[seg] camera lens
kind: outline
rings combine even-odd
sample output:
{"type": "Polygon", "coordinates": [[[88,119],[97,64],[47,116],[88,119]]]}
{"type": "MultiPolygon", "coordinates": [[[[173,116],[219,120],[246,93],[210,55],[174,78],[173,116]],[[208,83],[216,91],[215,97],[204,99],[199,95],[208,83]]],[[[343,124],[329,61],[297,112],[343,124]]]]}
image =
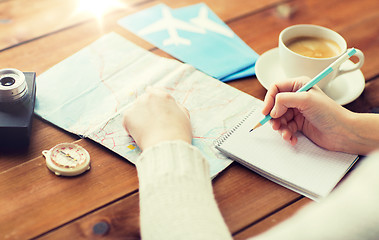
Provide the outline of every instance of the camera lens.
{"type": "Polygon", "coordinates": [[[15,83],[15,79],[11,77],[5,77],[1,79],[0,82],[2,86],[10,86],[14,84],[15,83]]]}
{"type": "Polygon", "coordinates": [[[17,102],[26,99],[25,97],[29,94],[28,93],[27,85],[24,73],[16,69],[13,69],[9,68],[7,69],[0,69],[0,103],[7,102],[17,102]]]}

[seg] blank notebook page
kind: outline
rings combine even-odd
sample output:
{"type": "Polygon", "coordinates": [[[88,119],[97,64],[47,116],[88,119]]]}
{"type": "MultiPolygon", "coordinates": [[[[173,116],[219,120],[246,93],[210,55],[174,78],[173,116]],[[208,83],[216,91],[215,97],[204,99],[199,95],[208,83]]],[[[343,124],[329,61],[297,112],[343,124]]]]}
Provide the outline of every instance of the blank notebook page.
{"type": "Polygon", "coordinates": [[[235,128],[218,140],[216,147],[230,157],[244,165],[278,183],[313,199],[317,199],[328,195],[345,174],[356,161],[358,155],[329,151],[319,147],[312,142],[302,134],[298,134],[298,143],[294,146],[283,140],[278,132],[274,131],[269,123],[251,132],[248,131],[262,118],[262,115],[255,112],[252,112],[235,128]]]}

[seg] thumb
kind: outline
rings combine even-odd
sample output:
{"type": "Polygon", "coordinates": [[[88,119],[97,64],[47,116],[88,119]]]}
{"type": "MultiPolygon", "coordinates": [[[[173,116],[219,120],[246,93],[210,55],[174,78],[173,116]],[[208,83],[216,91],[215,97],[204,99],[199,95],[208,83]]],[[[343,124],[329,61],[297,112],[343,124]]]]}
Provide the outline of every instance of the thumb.
{"type": "Polygon", "coordinates": [[[289,108],[296,108],[300,110],[300,111],[304,109],[306,105],[307,101],[307,99],[309,96],[308,92],[281,92],[283,93],[278,93],[275,98],[275,103],[273,108],[270,113],[271,117],[276,118],[278,118],[282,116],[286,113],[289,108]]]}

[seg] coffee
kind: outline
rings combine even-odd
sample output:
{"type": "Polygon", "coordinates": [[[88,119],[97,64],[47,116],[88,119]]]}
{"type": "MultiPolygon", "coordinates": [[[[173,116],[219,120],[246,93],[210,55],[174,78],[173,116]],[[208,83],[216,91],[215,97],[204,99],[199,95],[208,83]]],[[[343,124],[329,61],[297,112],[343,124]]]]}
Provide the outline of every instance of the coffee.
{"type": "Polygon", "coordinates": [[[287,47],[294,52],[307,57],[316,58],[328,58],[336,56],[341,53],[341,49],[335,41],[327,39],[315,37],[297,37],[285,42],[287,47]]]}

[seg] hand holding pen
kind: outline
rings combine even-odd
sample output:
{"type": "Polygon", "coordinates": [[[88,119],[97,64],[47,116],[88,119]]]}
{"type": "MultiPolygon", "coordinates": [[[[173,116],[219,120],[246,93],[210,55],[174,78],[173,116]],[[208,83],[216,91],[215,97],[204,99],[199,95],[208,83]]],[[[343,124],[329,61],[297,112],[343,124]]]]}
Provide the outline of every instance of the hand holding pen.
{"type": "Polygon", "coordinates": [[[321,89],[316,86],[307,91],[298,91],[301,89],[305,89],[310,81],[306,76],[286,81],[279,82],[269,89],[266,95],[262,112],[265,115],[272,117],[272,126],[274,130],[278,130],[284,139],[294,145],[297,141],[296,133],[300,131],[318,145],[331,150],[339,150],[344,147],[343,144],[346,140],[350,126],[347,122],[352,113],[328,97],[321,89]]]}
{"type": "MultiPolygon", "coordinates": [[[[304,85],[300,88],[295,91],[298,92],[303,92],[307,91],[314,86],[329,74],[339,68],[341,64],[347,60],[357,52],[356,49],[352,48],[345,53],[340,57],[321,72],[311,80],[304,85]]],[[[268,122],[273,117],[269,114],[267,114],[261,121],[250,130],[250,132],[268,122]]]]}

